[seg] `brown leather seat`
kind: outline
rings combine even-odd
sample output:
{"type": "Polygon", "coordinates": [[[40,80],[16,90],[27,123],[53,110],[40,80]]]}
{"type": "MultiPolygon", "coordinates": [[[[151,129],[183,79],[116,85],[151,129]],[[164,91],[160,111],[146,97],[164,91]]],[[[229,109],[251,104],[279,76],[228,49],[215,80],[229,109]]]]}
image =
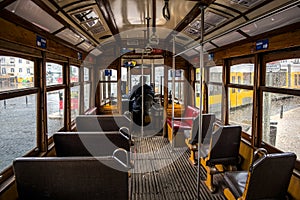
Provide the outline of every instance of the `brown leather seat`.
{"type": "MultiPolygon", "coordinates": [[[[198,151],[199,123],[198,124],[200,115],[199,117],[199,114],[194,120],[191,131],[189,132],[184,132],[185,136],[185,142],[190,150],[191,151],[190,158],[189,158],[192,164],[196,164],[197,163],[195,157],[195,152],[198,151]]],[[[215,115],[210,113],[208,114],[202,114],[202,136],[201,143],[204,144],[209,144],[212,132],[213,132],[213,125],[215,121],[215,115]]]]}
{"type": "Polygon", "coordinates": [[[111,199],[128,199],[128,169],[112,157],[42,157],[27,157],[25,158],[17,158],[13,163],[14,170],[18,194],[20,200],[65,200],[69,199],[76,200],[88,200],[111,199]]]}
{"type": "Polygon", "coordinates": [[[245,171],[226,172],[224,176],[225,182],[228,187],[224,191],[225,196],[229,199],[237,199],[241,197],[248,200],[267,199],[277,199],[279,200],[286,199],[287,192],[291,176],[294,168],[296,157],[294,153],[287,152],[283,153],[265,154],[261,157],[253,162],[252,166],[250,167],[249,172],[245,171]]]}
{"type": "Polygon", "coordinates": [[[242,129],[241,126],[233,125],[229,125],[225,126],[221,126],[216,130],[213,133],[209,144],[204,144],[201,150],[201,164],[205,169],[207,173],[206,181],[205,183],[212,193],[216,190],[213,184],[213,174],[226,171],[224,170],[230,170],[235,169],[240,160],[239,156],[239,152],[241,137],[241,133],[242,129]]]}

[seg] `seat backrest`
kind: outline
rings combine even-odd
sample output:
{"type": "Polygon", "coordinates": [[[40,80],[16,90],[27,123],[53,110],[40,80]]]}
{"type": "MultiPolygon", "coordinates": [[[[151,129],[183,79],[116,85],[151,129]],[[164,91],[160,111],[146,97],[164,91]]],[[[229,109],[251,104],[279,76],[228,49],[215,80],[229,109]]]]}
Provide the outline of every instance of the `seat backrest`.
{"type": "Polygon", "coordinates": [[[80,115],[76,117],[76,127],[78,132],[92,132],[113,131],[119,131],[119,128],[125,126],[129,128],[130,128],[131,121],[127,116],[123,115],[107,115],[103,116],[95,115],[80,115]]]}
{"type": "Polygon", "coordinates": [[[56,155],[60,157],[73,156],[111,156],[116,149],[121,148],[125,149],[126,151],[130,151],[130,141],[124,137],[118,132],[62,132],[58,132],[53,135],[55,145],[56,155]]]}
{"type": "MultiPolygon", "coordinates": [[[[201,141],[202,143],[206,143],[209,142],[213,131],[213,125],[215,121],[215,114],[209,113],[207,114],[202,114],[202,137],[201,141]],[[206,140],[207,142],[205,142],[206,140]]],[[[200,115],[198,115],[194,120],[192,128],[192,134],[190,142],[190,144],[196,144],[198,143],[199,125],[199,119],[200,115]]]]}
{"type": "Polygon", "coordinates": [[[25,158],[18,158],[13,162],[13,166],[15,175],[18,194],[20,200],[64,200],[68,199],[77,200],[90,199],[88,200],[109,199],[128,199],[128,169],[113,158],[109,157],[100,157],[96,158],[90,157],[67,157],[69,158],[47,157],[40,158],[27,157],[25,158]]]}
{"type": "Polygon", "coordinates": [[[283,153],[267,154],[256,160],[250,168],[249,172],[250,176],[248,176],[248,185],[246,185],[247,189],[244,190],[247,191],[246,198],[250,200],[259,199],[286,199],[286,196],[291,176],[292,175],[296,159],[296,155],[294,153],[287,152],[283,153]]]}
{"type": "MultiPolygon", "coordinates": [[[[200,113],[199,109],[188,105],[185,110],[184,117],[189,118],[194,117],[196,118],[199,114],[200,113]]],[[[183,119],[183,121],[192,127],[193,123],[194,120],[192,119],[183,119]]]]}
{"type": "Polygon", "coordinates": [[[239,152],[241,137],[241,133],[242,129],[241,126],[233,125],[230,125],[226,126],[220,126],[217,130],[213,132],[210,143],[209,152],[209,158],[207,162],[207,165],[223,164],[224,165],[234,165],[238,164],[239,156],[239,152]]]}

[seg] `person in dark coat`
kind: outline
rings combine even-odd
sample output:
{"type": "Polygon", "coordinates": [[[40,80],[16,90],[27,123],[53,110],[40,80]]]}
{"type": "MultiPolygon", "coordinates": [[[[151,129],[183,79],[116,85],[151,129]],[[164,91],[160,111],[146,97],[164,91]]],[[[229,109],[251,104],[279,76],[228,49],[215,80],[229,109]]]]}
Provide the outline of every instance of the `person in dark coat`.
{"type": "Polygon", "coordinates": [[[153,88],[149,85],[146,84],[146,81],[147,77],[145,76],[141,76],[138,84],[134,86],[130,95],[130,100],[133,101],[132,104],[133,119],[137,124],[141,125],[141,121],[142,115],[141,117],[142,105],[142,100],[144,100],[144,125],[149,124],[151,120],[150,117],[149,112],[153,102],[154,97],[154,93],[153,88]],[[144,92],[144,99],[142,96],[142,88],[144,92]]]}

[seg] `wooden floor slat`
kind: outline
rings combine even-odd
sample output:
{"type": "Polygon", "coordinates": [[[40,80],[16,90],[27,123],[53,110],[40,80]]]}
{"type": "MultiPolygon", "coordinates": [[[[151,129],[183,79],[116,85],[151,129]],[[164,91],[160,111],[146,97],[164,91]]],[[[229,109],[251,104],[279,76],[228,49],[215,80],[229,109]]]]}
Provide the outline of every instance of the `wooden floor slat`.
{"type": "MultiPolygon", "coordinates": [[[[197,199],[197,167],[192,165],[189,161],[189,153],[186,148],[173,148],[169,143],[166,138],[160,137],[150,137],[146,138],[135,138],[135,144],[132,149],[132,161],[135,167],[131,170],[130,185],[130,196],[131,200],[192,200],[197,199]]],[[[225,199],[220,188],[216,194],[210,194],[202,180],[200,186],[200,195],[199,199],[206,199],[221,200],[225,199]]],[[[221,175],[217,175],[213,178],[215,183],[221,182],[221,175]]],[[[205,177],[205,172],[203,168],[200,169],[201,176],[205,177]]]]}

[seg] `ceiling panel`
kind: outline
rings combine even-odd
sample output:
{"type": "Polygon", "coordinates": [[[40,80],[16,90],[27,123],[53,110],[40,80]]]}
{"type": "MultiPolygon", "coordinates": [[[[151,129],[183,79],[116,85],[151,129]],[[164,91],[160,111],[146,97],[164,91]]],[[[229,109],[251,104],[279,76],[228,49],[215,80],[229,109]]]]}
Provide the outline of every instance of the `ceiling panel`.
{"type": "Polygon", "coordinates": [[[6,7],[6,9],[30,22],[48,32],[52,33],[64,27],[63,26],[63,25],[38,6],[33,2],[29,0],[18,0],[6,7]]]}
{"type": "Polygon", "coordinates": [[[300,9],[298,6],[294,6],[296,7],[291,8],[284,12],[277,13],[271,16],[250,24],[240,29],[242,30],[242,31],[251,36],[254,36],[263,33],[267,31],[273,30],[290,24],[295,23],[300,21],[300,9]]]}

